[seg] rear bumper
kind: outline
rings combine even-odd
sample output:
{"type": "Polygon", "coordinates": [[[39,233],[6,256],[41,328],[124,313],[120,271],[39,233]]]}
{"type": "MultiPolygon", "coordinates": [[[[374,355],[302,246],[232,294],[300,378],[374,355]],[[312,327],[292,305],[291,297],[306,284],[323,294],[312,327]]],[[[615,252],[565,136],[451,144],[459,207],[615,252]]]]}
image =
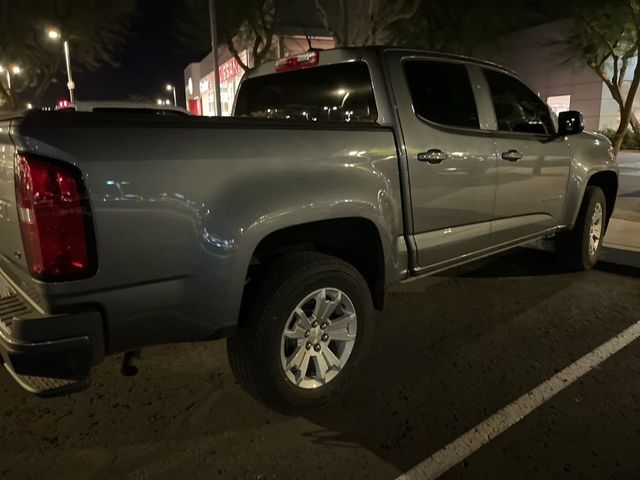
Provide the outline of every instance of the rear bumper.
{"type": "Polygon", "coordinates": [[[87,388],[92,366],[100,362],[104,356],[104,344],[102,318],[98,312],[86,312],[64,315],[46,315],[39,312],[17,293],[13,293],[0,299],[0,352],[1,362],[17,383],[29,392],[42,396],[56,396],[87,388]]]}

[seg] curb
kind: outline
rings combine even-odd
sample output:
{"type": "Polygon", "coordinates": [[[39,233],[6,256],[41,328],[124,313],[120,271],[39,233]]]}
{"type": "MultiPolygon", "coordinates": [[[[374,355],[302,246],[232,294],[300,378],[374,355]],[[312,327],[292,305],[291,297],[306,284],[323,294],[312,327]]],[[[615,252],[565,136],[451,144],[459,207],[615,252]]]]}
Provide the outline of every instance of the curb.
{"type": "MultiPolygon", "coordinates": [[[[640,270],[640,250],[619,248],[608,245],[605,243],[601,251],[600,262],[628,268],[640,270]]],[[[552,241],[545,240],[538,240],[524,245],[524,247],[548,252],[556,252],[552,241]]]]}
{"type": "Polygon", "coordinates": [[[609,247],[605,245],[602,250],[601,255],[601,261],[607,263],[628,267],[636,269],[640,269],[640,251],[631,250],[609,247]]]}

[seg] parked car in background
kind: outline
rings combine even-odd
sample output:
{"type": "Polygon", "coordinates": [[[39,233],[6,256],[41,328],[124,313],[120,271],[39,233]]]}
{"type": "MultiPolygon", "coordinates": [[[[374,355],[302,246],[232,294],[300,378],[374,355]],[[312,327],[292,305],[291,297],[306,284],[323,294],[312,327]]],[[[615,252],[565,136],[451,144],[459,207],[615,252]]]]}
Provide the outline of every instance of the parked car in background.
{"type": "Polygon", "coordinates": [[[130,366],[140,348],[165,343],[227,339],[229,361],[240,383],[251,395],[278,411],[291,414],[321,406],[344,391],[366,357],[375,325],[374,310],[383,308],[386,287],[420,276],[432,274],[545,237],[555,237],[559,261],[572,270],[588,270],[596,264],[618,189],[617,166],[608,139],[584,131],[581,114],[569,111],[556,118],[547,105],[512,73],[496,65],[468,58],[393,48],[364,48],[311,52],[260,66],[246,75],[239,89],[234,118],[205,118],[182,115],[140,115],[127,108],[68,112],[31,112],[2,118],[0,125],[0,348],[6,369],[24,388],[41,395],[56,395],[87,387],[91,369],[108,355],[125,354],[124,367],[130,366]]]}

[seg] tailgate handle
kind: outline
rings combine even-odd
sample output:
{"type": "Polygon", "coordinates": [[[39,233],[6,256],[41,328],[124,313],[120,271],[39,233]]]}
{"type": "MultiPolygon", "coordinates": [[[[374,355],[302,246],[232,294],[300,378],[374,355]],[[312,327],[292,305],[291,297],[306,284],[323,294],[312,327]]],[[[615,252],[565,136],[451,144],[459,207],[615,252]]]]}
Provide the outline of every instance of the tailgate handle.
{"type": "Polygon", "coordinates": [[[426,162],[432,164],[438,164],[448,159],[448,154],[438,149],[432,149],[425,152],[419,153],[417,157],[419,161],[426,162]]]}

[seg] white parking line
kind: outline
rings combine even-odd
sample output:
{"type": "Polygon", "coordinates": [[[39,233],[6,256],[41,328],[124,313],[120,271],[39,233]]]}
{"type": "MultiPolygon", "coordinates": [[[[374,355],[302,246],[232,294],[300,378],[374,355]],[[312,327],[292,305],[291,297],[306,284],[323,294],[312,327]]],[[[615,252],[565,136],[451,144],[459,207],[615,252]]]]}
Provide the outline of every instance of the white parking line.
{"type": "Polygon", "coordinates": [[[640,322],[637,322],[613,338],[569,366],[473,428],[401,476],[396,480],[422,480],[435,479],[468,457],[490,441],[516,424],[539,407],[613,355],[621,350],[640,337],[640,322]]]}

